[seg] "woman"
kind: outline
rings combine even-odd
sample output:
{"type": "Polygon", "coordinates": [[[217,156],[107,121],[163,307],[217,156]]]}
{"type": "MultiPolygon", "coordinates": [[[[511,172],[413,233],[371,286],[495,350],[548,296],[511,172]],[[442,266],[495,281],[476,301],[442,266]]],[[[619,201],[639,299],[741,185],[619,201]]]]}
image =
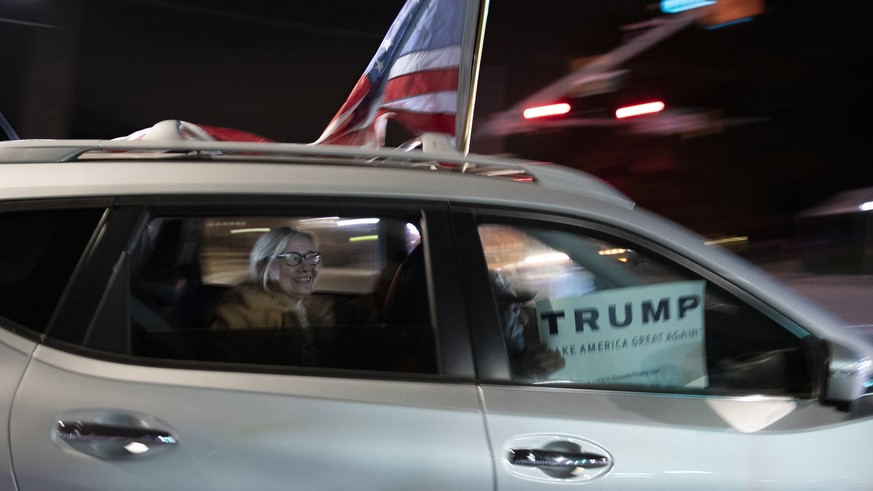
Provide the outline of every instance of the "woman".
{"type": "Polygon", "coordinates": [[[234,288],[217,309],[213,328],[234,330],[247,329],[247,334],[240,336],[239,332],[227,333],[228,338],[235,344],[243,337],[247,347],[241,350],[239,346],[230,346],[235,361],[313,366],[322,364],[325,344],[332,336],[332,330],[323,328],[335,326],[331,302],[312,295],[319,273],[321,258],[312,235],[289,227],[279,227],[268,232],[258,239],[250,253],[250,271],[252,279],[234,288]],[[240,355],[247,359],[240,360],[240,355]]]}

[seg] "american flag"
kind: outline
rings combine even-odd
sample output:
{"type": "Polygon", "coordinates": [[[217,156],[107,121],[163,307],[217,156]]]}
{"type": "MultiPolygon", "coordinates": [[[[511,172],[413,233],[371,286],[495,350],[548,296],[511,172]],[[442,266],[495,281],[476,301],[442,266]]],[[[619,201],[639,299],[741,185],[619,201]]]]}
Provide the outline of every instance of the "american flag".
{"type": "Polygon", "coordinates": [[[353,145],[375,147],[381,146],[384,140],[384,131],[387,117],[396,120],[417,136],[429,132],[442,133],[454,138],[458,99],[459,69],[461,57],[461,47],[468,0],[408,0],[393,23],[378,50],[346,101],[315,143],[353,145]]]}
{"type": "Polygon", "coordinates": [[[189,140],[212,141],[259,142],[272,142],[269,138],[250,132],[229,128],[196,124],[179,120],[164,120],[149,128],[139,130],[125,137],[115,138],[115,140],[141,141],[160,140],[189,140]]]}

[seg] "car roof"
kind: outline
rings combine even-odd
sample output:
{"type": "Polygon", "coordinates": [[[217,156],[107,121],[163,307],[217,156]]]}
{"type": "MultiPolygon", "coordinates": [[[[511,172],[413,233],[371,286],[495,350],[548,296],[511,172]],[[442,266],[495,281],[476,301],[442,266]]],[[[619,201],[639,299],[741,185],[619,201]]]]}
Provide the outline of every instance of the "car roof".
{"type": "Polygon", "coordinates": [[[15,183],[24,184],[31,196],[41,184],[42,194],[100,194],[101,185],[117,194],[153,193],[158,186],[163,192],[220,192],[288,193],[287,183],[305,180],[307,185],[293,191],[317,188],[318,192],[389,196],[445,198],[472,197],[500,199],[508,195],[517,200],[528,194],[533,202],[543,201],[543,190],[630,209],[635,205],[632,200],[601,180],[584,172],[553,164],[509,158],[466,154],[450,151],[431,151],[388,149],[371,149],[334,145],[190,141],[20,140],[0,143],[0,163],[7,171],[14,165],[27,165],[29,179],[7,182],[0,199],[16,198],[15,183]],[[56,165],[62,165],[64,179],[52,179],[51,174],[59,171],[56,165]]]}

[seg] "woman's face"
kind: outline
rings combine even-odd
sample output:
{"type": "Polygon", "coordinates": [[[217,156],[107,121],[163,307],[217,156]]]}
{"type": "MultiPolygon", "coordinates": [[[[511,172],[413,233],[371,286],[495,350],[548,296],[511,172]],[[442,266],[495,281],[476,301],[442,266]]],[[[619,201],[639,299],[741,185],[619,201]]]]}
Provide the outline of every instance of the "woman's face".
{"type": "MultiPolygon", "coordinates": [[[[311,265],[301,258],[300,263],[290,267],[284,258],[279,258],[272,263],[269,275],[270,283],[277,289],[283,292],[293,299],[301,300],[313,292],[320,265],[311,265]]],[[[302,255],[315,249],[314,244],[306,237],[298,236],[291,239],[282,252],[295,252],[302,255]]]]}

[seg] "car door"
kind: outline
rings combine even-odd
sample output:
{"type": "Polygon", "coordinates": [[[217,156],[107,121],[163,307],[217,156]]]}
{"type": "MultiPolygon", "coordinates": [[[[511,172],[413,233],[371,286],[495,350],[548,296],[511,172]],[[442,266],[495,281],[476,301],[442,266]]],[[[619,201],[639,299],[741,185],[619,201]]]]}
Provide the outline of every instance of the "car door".
{"type": "Polygon", "coordinates": [[[402,489],[493,488],[492,467],[465,328],[453,259],[444,211],[405,205],[399,207],[369,202],[337,204],[335,199],[307,205],[300,199],[256,207],[228,207],[223,200],[196,200],[168,208],[166,198],[161,207],[121,200],[109,218],[90,261],[77,273],[78,290],[67,297],[80,303],[61,309],[21,380],[10,419],[11,447],[19,489],[402,489]],[[337,364],[305,367],[257,356],[233,358],[212,349],[220,344],[231,351],[246,342],[241,329],[218,337],[215,329],[194,324],[194,316],[177,325],[181,312],[206,302],[209,281],[223,282],[241,268],[237,241],[262,231],[265,218],[311,227],[330,222],[331,232],[318,231],[319,237],[346,237],[346,247],[324,250],[326,269],[333,269],[328,294],[337,298],[350,296],[366,269],[353,258],[381,253],[375,272],[410,270],[410,253],[396,265],[384,254],[382,236],[399,232],[402,239],[418,240],[409,230],[421,236],[417,285],[423,287],[425,315],[417,321],[393,319],[373,326],[349,321],[336,329],[357,330],[342,347],[337,364]],[[337,215],[362,223],[380,223],[376,232],[353,236],[339,230],[337,215]],[[191,303],[192,293],[167,293],[196,284],[199,303],[191,303]],[[382,243],[382,247],[360,248],[360,244],[382,243]],[[404,226],[391,232],[388,222],[404,226]],[[220,238],[211,230],[228,229],[220,238]],[[82,300],[97,295],[93,306],[82,300]]]}
{"type": "Polygon", "coordinates": [[[9,422],[14,397],[30,357],[83,253],[104,211],[96,202],[63,201],[65,208],[58,210],[16,202],[0,202],[0,235],[4,236],[0,244],[0,431],[4,442],[0,447],[0,489],[16,489],[9,442],[10,429],[9,422]]]}
{"type": "Polygon", "coordinates": [[[872,428],[870,399],[860,399],[850,411],[821,404],[825,345],[812,327],[798,324],[719,277],[635,233],[603,224],[518,211],[458,210],[456,223],[468,274],[465,284],[470,302],[483,307],[471,321],[489,438],[494,453],[498,490],[563,489],[568,485],[586,485],[586,489],[859,489],[870,487],[873,474],[864,462],[873,447],[869,437],[872,428]]]}

